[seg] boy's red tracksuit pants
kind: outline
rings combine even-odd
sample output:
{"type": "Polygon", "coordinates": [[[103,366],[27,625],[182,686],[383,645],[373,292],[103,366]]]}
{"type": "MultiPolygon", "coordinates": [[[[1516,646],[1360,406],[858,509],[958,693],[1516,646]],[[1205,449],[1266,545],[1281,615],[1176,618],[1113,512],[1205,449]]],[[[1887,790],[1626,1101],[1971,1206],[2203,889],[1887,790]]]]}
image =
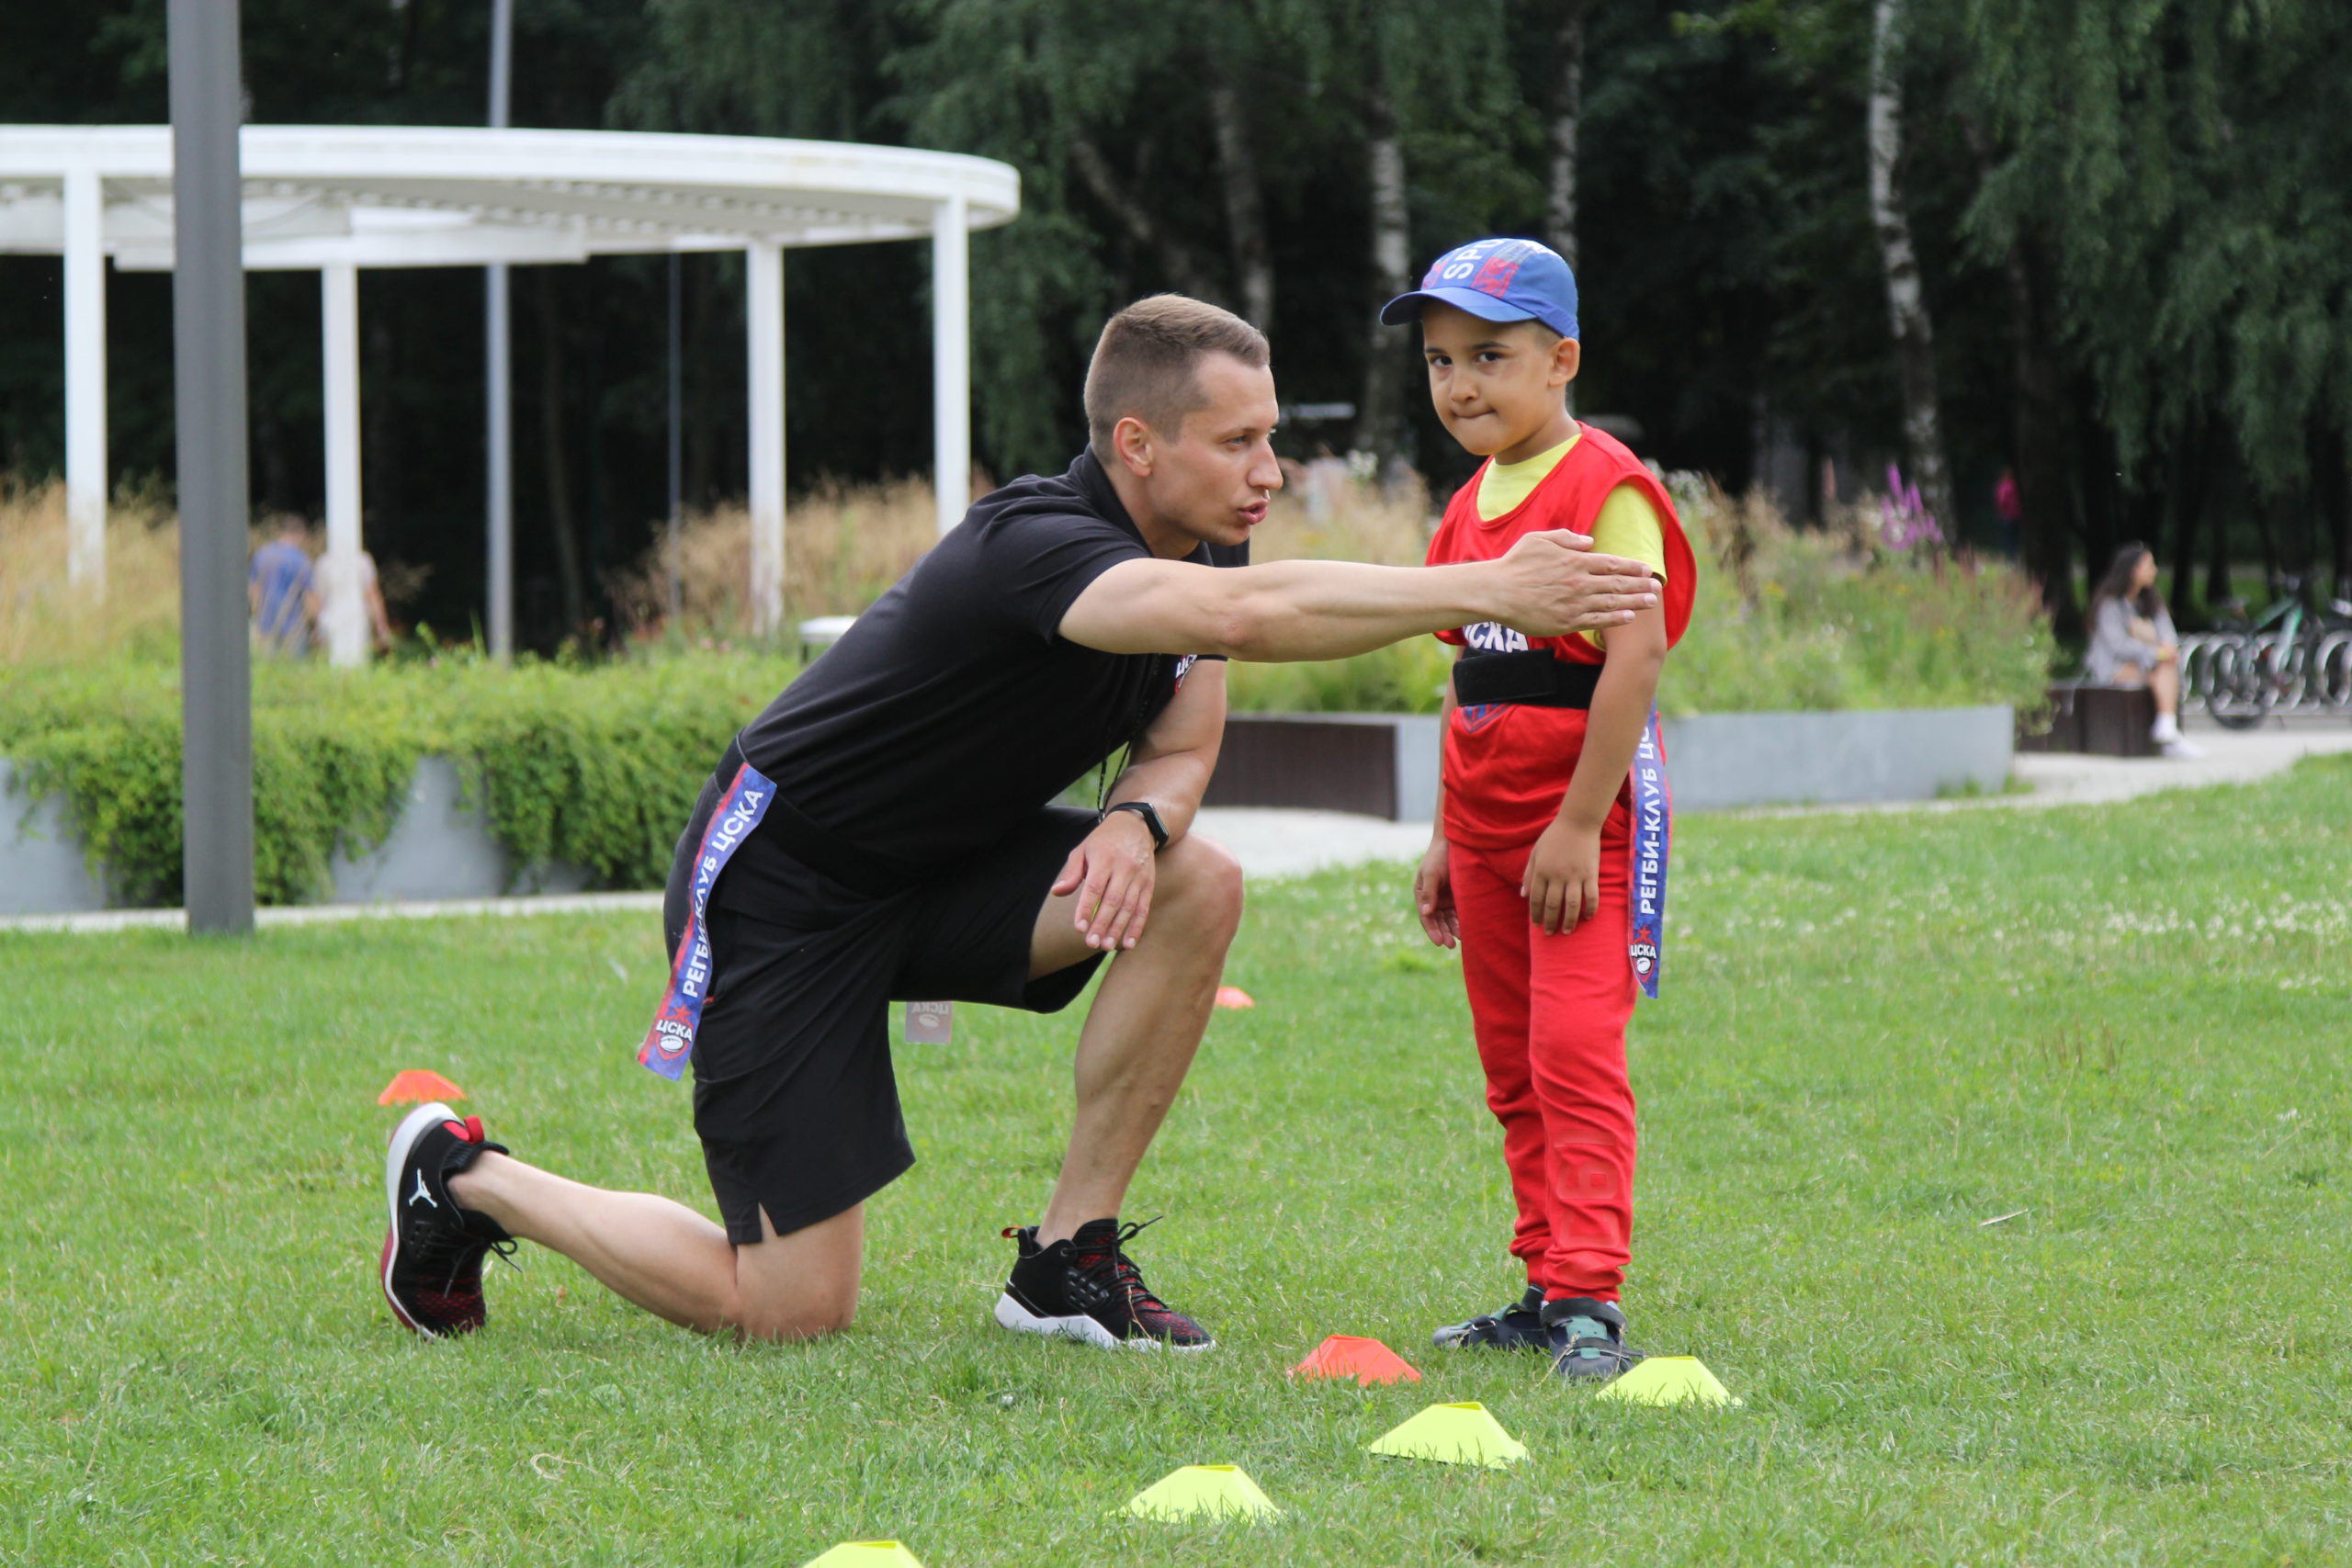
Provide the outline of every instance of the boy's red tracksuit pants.
{"type": "Polygon", "coordinates": [[[1448,870],[1461,929],[1464,971],[1491,1110],[1500,1123],[1518,1217],[1511,1250],[1549,1301],[1579,1296],[1614,1302],[1629,1258],[1635,1147],[1634,1103],[1626,1069],[1626,1027],[1634,1006],[1635,984],[1628,956],[1630,818],[1622,801],[1611,813],[1600,838],[1600,913],[1569,931],[1549,936],[1532,921],[1520,883],[1533,844],[1495,851],[1452,846],[1448,870]]]}

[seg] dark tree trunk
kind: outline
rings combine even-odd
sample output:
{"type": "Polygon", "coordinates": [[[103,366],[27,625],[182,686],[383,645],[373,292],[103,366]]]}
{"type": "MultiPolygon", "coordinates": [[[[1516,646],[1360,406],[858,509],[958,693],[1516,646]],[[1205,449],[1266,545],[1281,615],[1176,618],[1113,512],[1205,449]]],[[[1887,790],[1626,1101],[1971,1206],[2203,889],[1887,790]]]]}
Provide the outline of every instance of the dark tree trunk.
{"type": "Polygon", "coordinates": [[[1191,249],[1161,224],[1148,203],[1141,199],[1116,173],[1097,143],[1090,136],[1073,136],[1069,145],[1073,165],[1091,192],[1138,244],[1151,252],[1170,286],[1188,296],[1221,305],[1227,303],[1225,293],[1213,282],[1191,249]]]}
{"type": "Polygon", "coordinates": [[[2208,552],[2205,601],[2209,615],[2229,605],[2234,597],[2231,577],[2231,527],[2237,493],[2235,448],[2217,419],[2208,423],[2211,435],[2206,447],[2208,474],[2205,486],[2208,536],[2208,552]]]}
{"type": "Polygon", "coordinates": [[[2086,574],[2095,581],[2107,567],[2122,540],[2121,495],[2120,467],[2113,437],[2098,416],[2094,390],[2086,381],[2078,384],[2075,403],[2081,521],[2086,574]]]}
{"type": "Polygon", "coordinates": [[[2177,619],[2186,615],[2201,623],[2211,616],[2195,590],[2197,547],[2206,508],[2211,438],[2208,425],[2201,420],[2186,426],[2177,437],[2171,462],[2167,501],[2172,519],[2172,586],[2168,599],[2177,619]]]}
{"type": "MultiPolygon", "coordinates": [[[[1372,274],[1374,289],[1384,302],[1413,287],[1405,202],[1405,149],[1396,130],[1396,115],[1385,86],[1374,81],[1364,96],[1364,130],[1372,201],[1372,274]]],[[[1375,319],[1364,357],[1363,395],[1356,409],[1356,445],[1377,457],[1385,479],[1391,460],[1403,454],[1405,442],[1405,373],[1414,344],[1411,332],[1381,325],[1375,319]]]]}
{"type": "Polygon", "coordinates": [[[548,506],[548,521],[555,546],[566,637],[579,631],[586,618],[586,602],[566,431],[564,404],[567,388],[563,322],[550,267],[533,267],[534,297],[539,317],[541,457],[548,506]]]}
{"type": "Polygon", "coordinates": [[[2280,559],[2273,520],[2273,505],[2269,493],[2259,485],[2251,481],[2250,474],[2245,491],[2252,504],[2250,509],[2255,522],[2262,570],[2262,580],[2266,594],[2276,594],[2279,587],[2280,559]]]}
{"type": "Polygon", "coordinates": [[[2082,624],[2073,580],[2071,499],[2065,438],[2066,411],[2063,367],[2054,350],[2055,330],[2049,270],[2033,238],[2020,233],[2005,263],[2013,316],[2013,410],[2022,556],[2029,574],[2036,581],[2058,637],[2070,640],[2080,637],[2082,624]]]}
{"type": "Polygon", "coordinates": [[[361,375],[363,528],[369,536],[371,553],[381,555],[384,539],[375,532],[389,520],[396,533],[401,520],[410,515],[408,498],[412,488],[402,419],[392,390],[405,379],[406,335],[395,323],[401,321],[391,310],[379,309],[368,317],[361,375]],[[375,371],[375,395],[368,395],[369,367],[375,371]]]}
{"type": "Polygon", "coordinates": [[[2333,559],[2329,597],[2352,600],[2352,467],[2347,466],[2347,446],[2341,428],[2323,427],[2317,434],[2313,468],[2316,495],[2332,537],[2333,559]]]}
{"type": "Polygon", "coordinates": [[[1274,298],[1274,277],[1270,254],[1261,184],[1250,135],[1245,99],[1221,73],[1212,82],[1208,96],[1218,146],[1221,180],[1242,316],[1271,337],[1274,298]]]}

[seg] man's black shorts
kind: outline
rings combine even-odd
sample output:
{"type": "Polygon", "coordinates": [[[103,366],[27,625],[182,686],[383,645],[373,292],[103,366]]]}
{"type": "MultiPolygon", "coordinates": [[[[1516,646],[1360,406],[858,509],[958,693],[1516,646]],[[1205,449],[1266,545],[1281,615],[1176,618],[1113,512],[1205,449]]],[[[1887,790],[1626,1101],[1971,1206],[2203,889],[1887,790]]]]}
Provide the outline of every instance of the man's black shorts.
{"type": "MultiPolygon", "coordinates": [[[[944,876],[887,897],[862,894],[807,867],[757,831],[736,852],[711,895],[708,920],[714,975],[693,1048],[695,1118],[710,1179],[731,1241],[760,1242],[760,1208],[781,1235],[849,1210],[900,1175],[914,1163],[896,1090],[886,1021],[892,999],[948,999],[1055,1012],[1079,996],[1100,961],[1099,954],[1032,982],[1027,976],[1036,914],[1069,852],[1097,823],[1087,811],[1050,807],[994,847],[951,867],[944,876]]],[[[678,846],[664,901],[665,939],[673,962],[686,918],[689,874],[724,779],[713,775],[678,846]]]]}

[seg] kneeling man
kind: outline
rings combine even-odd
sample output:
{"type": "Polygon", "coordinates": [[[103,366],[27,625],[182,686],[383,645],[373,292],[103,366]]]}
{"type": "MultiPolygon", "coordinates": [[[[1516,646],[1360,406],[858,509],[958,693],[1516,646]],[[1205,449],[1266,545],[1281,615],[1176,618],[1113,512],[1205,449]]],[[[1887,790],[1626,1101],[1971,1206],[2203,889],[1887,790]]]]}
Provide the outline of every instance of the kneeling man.
{"type": "Polygon", "coordinates": [[[1061,476],[1023,478],[989,495],[727,747],[680,841],[664,911],[673,982],[641,1058],[673,1077],[693,1059],[695,1122],[724,1226],[668,1198],[592,1188],[524,1163],[444,1105],[420,1107],[395,1132],[388,1158],[383,1289],[401,1322],[429,1337],[480,1327],[483,1254],[526,1238],[564,1254],[630,1302],[686,1327],[766,1339],[802,1339],[847,1325],[860,1291],[864,1202],[913,1163],[888,1052],[887,1007],[893,998],[948,998],[1051,1012],[1067,1005],[1111,958],[1076,1048],[1076,1118],[1057,1185],[1037,1224],[1023,1228],[996,1316],[1006,1328],[1116,1346],[1206,1348],[1209,1334],[1146,1288],[1117,1218],[1130,1181],[1198,1049],[1242,903],[1241,873],[1227,851],[1188,831],[1216,764],[1227,707],[1223,660],[1323,660],[1484,620],[1545,637],[1620,625],[1655,600],[1646,567],[1589,553],[1587,537],[1532,534],[1499,559],[1422,569],[1307,560],[1248,566],[1248,543],[1282,477],[1271,445],[1278,410],[1265,339],[1238,316],[1180,296],[1130,305],[1103,328],[1084,387],[1091,443],[1061,476]],[[1063,790],[1125,747],[1129,754],[1097,812],[1053,805],[1063,790]]]}

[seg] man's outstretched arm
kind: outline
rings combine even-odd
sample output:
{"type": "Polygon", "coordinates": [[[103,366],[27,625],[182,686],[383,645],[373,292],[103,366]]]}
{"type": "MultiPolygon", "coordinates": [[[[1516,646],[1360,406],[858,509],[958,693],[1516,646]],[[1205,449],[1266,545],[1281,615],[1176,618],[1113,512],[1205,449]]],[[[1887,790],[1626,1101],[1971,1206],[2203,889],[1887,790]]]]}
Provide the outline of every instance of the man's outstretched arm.
{"type": "Polygon", "coordinates": [[[1637,562],[1589,553],[1588,537],[1560,530],[1525,536],[1505,556],[1489,561],[1418,568],[1301,560],[1228,569],[1163,560],[1127,560],[1104,571],[1073,603],[1058,627],[1062,636],[1083,646],[1114,653],[1196,652],[1265,662],[1329,660],[1354,655],[1413,636],[1491,620],[1530,636],[1555,636],[1623,625],[1657,600],[1648,569],[1637,562]]]}

